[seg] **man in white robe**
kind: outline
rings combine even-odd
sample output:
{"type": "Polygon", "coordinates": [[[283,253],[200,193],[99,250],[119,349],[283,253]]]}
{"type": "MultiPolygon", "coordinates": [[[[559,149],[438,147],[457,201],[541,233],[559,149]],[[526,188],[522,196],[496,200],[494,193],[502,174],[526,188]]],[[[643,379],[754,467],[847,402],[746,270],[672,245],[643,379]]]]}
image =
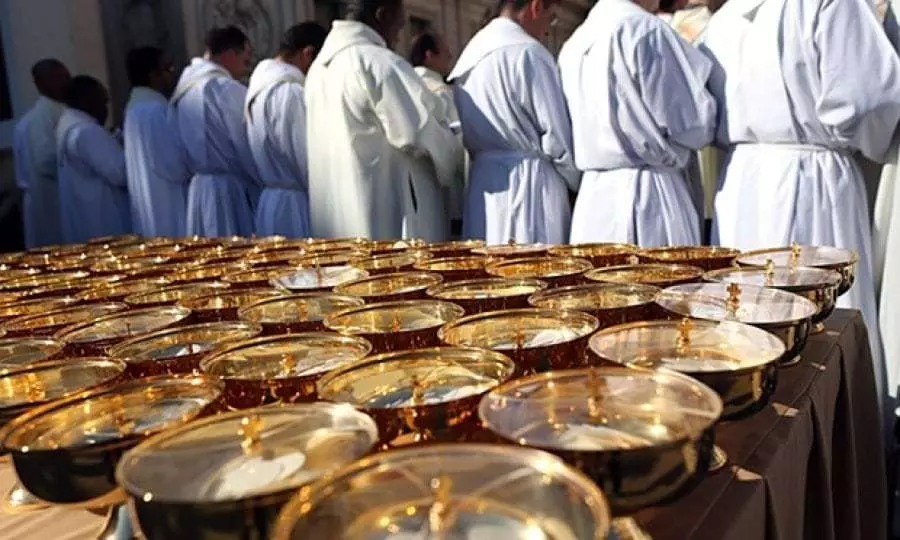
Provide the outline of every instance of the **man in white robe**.
{"type": "Polygon", "coordinates": [[[60,119],[57,129],[59,192],[63,237],[64,243],[82,243],[97,237],[126,234],[131,232],[130,204],[127,191],[127,178],[124,152],[122,146],[104,126],[107,118],[109,98],[106,90],[98,80],[82,75],[72,79],[67,98],[67,107],[60,119]]]}
{"type": "Polygon", "coordinates": [[[571,239],[573,243],[606,242],[634,243],[644,247],[672,245],[695,245],[701,243],[699,210],[683,173],[693,153],[711,142],[715,130],[716,104],[705,87],[712,64],[703,54],[686,43],[662,20],[633,0],[600,0],[562,49],[559,62],[564,89],[572,117],[576,166],[585,172],[574,210],[571,239]]]}
{"type": "Polygon", "coordinates": [[[874,161],[883,161],[900,116],[900,62],[876,19],[870,0],[732,0],[719,9],[710,21],[704,41],[704,48],[717,63],[710,86],[722,106],[717,141],[730,150],[716,202],[715,234],[722,245],[751,249],[798,244],[831,245],[856,251],[859,255],[856,284],[837,305],[861,310],[869,330],[879,393],[884,398],[886,381],[878,329],[873,281],[871,227],[862,172],[853,155],[857,151],[874,161]]]}
{"type": "Polygon", "coordinates": [[[461,227],[464,192],[466,183],[467,158],[463,145],[460,124],[451,86],[446,83],[445,78],[449,73],[452,66],[453,56],[445,42],[438,33],[426,32],[416,37],[410,48],[409,60],[425,84],[438,98],[440,106],[436,114],[439,121],[452,128],[457,135],[458,144],[455,149],[457,156],[455,160],[458,165],[458,170],[451,185],[443,186],[444,200],[447,212],[451,220],[451,227],[454,237],[460,236],[462,232],[461,227]]]}
{"type": "Polygon", "coordinates": [[[263,237],[277,235],[293,238],[310,237],[306,144],[306,116],[303,87],[306,74],[324,42],[327,32],[322,26],[311,21],[289,28],[284,35],[277,57],[259,62],[250,79],[245,109],[249,142],[263,189],[256,212],[255,227],[256,234],[263,237]]]}
{"type": "Polygon", "coordinates": [[[13,150],[16,184],[23,193],[23,221],[25,237],[25,246],[29,248],[63,243],[60,219],[56,134],[57,125],[65,107],[64,102],[71,78],[68,69],[56,59],[45,59],[36,63],[32,69],[34,83],[40,95],[33,107],[16,123],[13,139],[13,150]]]}
{"type": "Polygon", "coordinates": [[[203,58],[194,58],[182,73],[171,101],[179,135],[185,148],[188,166],[193,175],[188,191],[186,234],[211,237],[250,236],[254,231],[255,210],[259,192],[256,169],[247,139],[244,112],[247,89],[239,80],[248,72],[251,53],[250,42],[242,31],[235,27],[210,29],[206,39],[206,52],[203,58]]]}
{"type": "Polygon", "coordinates": [[[489,244],[501,244],[513,240],[522,243],[567,243],[571,221],[570,192],[578,191],[581,176],[573,161],[571,127],[557,67],[552,56],[538,40],[549,31],[558,3],[554,0],[508,0],[502,3],[500,15],[478,32],[466,46],[448,79],[455,85],[455,99],[461,120],[465,144],[472,158],[463,219],[464,237],[484,240],[489,244]]]}
{"type": "Polygon", "coordinates": [[[339,237],[360,236],[375,239],[421,238],[431,242],[449,238],[449,226],[440,189],[452,181],[456,170],[454,148],[456,140],[451,130],[440,123],[436,116],[440,103],[416,74],[411,65],[387,48],[396,41],[404,20],[403,0],[351,0],[347,3],[346,20],[335,21],[322,49],[307,76],[306,95],[312,234],[318,237],[339,237]]]}
{"type": "Polygon", "coordinates": [[[125,115],[124,130],[125,157],[128,174],[128,187],[134,231],[146,237],[186,237],[186,209],[188,185],[191,177],[179,136],[173,136],[175,125],[167,103],[176,83],[173,62],[157,47],[142,47],[130,51],[126,64],[132,88],[125,115]]]}

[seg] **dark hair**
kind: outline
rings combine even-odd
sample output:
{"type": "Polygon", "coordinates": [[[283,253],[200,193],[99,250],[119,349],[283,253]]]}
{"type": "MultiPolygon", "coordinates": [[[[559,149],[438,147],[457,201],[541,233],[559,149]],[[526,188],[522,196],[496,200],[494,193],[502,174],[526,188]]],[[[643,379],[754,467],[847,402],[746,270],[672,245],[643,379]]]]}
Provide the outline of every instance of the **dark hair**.
{"type": "Polygon", "coordinates": [[[315,22],[310,21],[295,25],[288,29],[284,34],[279,47],[279,54],[287,56],[292,56],[306,48],[312,46],[316,51],[320,50],[327,36],[327,30],[321,25],[315,22]]]}
{"type": "Polygon", "coordinates": [[[433,34],[426,32],[418,36],[414,39],[409,52],[409,60],[412,65],[416,67],[425,65],[426,53],[440,54],[439,42],[433,34]]]}
{"type": "Polygon", "coordinates": [[[238,52],[242,51],[248,43],[249,39],[243,31],[234,25],[221,28],[212,28],[207,32],[205,40],[205,45],[210,54],[217,55],[232,50],[238,52]]]}
{"type": "Polygon", "coordinates": [[[673,13],[675,10],[675,6],[679,0],[660,0],[658,11],[665,13],[673,13]]]}
{"type": "Polygon", "coordinates": [[[92,100],[99,94],[105,92],[103,84],[96,78],[86,75],[78,75],[73,77],[67,91],[66,99],[66,103],[69,107],[85,111],[89,106],[92,100]]]}
{"type": "MultiPolygon", "coordinates": [[[[495,13],[498,15],[506,8],[510,8],[516,11],[520,11],[529,5],[532,0],[499,0],[495,13]]],[[[550,6],[560,2],[562,0],[543,0],[546,6],[550,6]]]]}
{"type": "Polygon", "coordinates": [[[132,86],[150,86],[150,75],[155,71],[160,69],[162,60],[164,53],[159,47],[147,46],[133,49],[128,53],[126,61],[127,76],[132,86]]]}
{"type": "Polygon", "coordinates": [[[47,88],[55,74],[61,71],[68,71],[65,65],[60,61],[54,58],[46,58],[40,60],[33,65],[31,71],[32,78],[35,85],[42,94],[46,93],[47,88]]]}
{"type": "Polygon", "coordinates": [[[382,7],[396,4],[398,0],[345,0],[345,5],[344,18],[350,20],[362,22],[374,21],[377,10],[382,7]]]}

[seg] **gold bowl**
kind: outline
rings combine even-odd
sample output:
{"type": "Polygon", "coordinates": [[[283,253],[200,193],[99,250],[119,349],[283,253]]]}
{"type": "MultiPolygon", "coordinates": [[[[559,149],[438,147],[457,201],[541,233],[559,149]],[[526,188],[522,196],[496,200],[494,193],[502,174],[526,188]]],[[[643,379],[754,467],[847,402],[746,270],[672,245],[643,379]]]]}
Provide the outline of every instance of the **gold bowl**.
{"type": "Polygon", "coordinates": [[[586,312],[597,318],[602,328],[638,321],[660,318],[661,313],[654,300],[660,289],[650,285],[637,285],[606,283],[592,283],[588,284],[546,290],[536,293],[530,297],[529,302],[533,307],[549,310],[574,310],[586,312]]]}
{"type": "Polygon", "coordinates": [[[489,275],[510,279],[539,279],[547,283],[550,288],[575,285],[583,282],[582,276],[593,268],[590,262],[584,259],[557,257],[524,258],[495,262],[486,267],[486,271],[489,275]]]}
{"type": "Polygon", "coordinates": [[[71,325],[87,322],[103,316],[128,310],[128,305],[117,302],[106,302],[103,303],[79,304],[61,309],[16,318],[5,321],[0,327],[9,337],[50,337],[60,330],[71,325]]]}
{"type": "Polygon", "coordinates": [[[230,288],[229,284],[217,281],[186,284],[168,286],[153,292],[147,292],[129,296],[124,299],[125,303],[134,308],[145,308],[171,306],[175,305],[182,300],[198,296],[203,296],[230,288]]]}
{"type": "Polygon", "coordinates": [[[674,247],[663,247],[644,249],[638,253],[638,257],[641,262],[651,264],[674,264],[699,267],[705,271],[711,271],[729,267],[733,265],[735,258],[739,256],[741,252],[736,249],[713,246],[678,246],[674,247]]]}
{"type": "Polygon", "coordinates": [[[160,307],[114,313],[63,328],[55,334],[54,338],[66,343],[66,353],[74,357],[97,356],[105,356],[111,347],[132,337],[187,323],[192,311],[181,307],[160,307]]]}
{"type": "Polygon", "coordinates": [[[426,289],[438,285],[444,280],[439,274],[422,272],[400,272],[388,274],[378,274],[336,286],[333,291],[337,294],[361,298],[367,303],[377,303],[384,302],[423,299],[427,298],[426,289]]]}
{"type": "Polygon", "coordinates": [[[635,265],[618,266],[591,270],[585,274],[585,279],[589,281],[608,283],[641,284],[650,285],[665,288],[676,285],[699,282],[703,275],[703,270],[697,267],[680,265],[634,264],[635,265]]]}
{"type": "Polygon", "coordinates": [[[202,295],[190,296],[179,301],[177,305],[192,311],[194,322],[205,322],[238,321],[238,309],[262,300],[283,296],[284,293],[276,289],[268,288],[228,288],[230,289],[211,291],[202,295]]]}
{"type": "Polygon", "coordinates": [[[855,274],[859,256],[855,251],[825,246],[801,246],[794,244],[794,246],[747,252],[738,257],[736,263],[741,266],[766,267],[771,260],[778,267],[784,266],[793,268],[802,267],[807,267],[831,270],[841,273],[842,279],[838,292],[838,296],[845,294],[855,284],[855,274]]]}
{"type": "Polygon", "coordinates": [[[596,268],[623,265],[628,264],[631,259],[639,250],[637,246],[630,244],[606,243],[587,243],[583,244],[562,245],[551,247],[549,251],[550,256],[579,258],[588,260],[596,268]]]}
{"type": "Polygon", "coordinates": [[[426,292],[429,297],[440,300],[452,302],[464,308],[465,312],[470,315],[486,312],[529,307],[528,300],[533,294],[544,290],[548,287],[545,282],[535,279],[484,278],[486,279],[458,281],[446,283],[429,288],[426,292]]]}

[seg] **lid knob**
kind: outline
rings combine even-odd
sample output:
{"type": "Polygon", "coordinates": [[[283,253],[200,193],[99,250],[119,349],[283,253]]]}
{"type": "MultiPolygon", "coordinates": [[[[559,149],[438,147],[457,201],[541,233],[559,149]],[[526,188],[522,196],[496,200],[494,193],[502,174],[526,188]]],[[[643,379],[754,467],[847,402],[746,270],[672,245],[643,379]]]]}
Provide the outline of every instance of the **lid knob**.
{"type": "Polygon", "coordinates": [[[305,302],[301,302],[295,305],[296,309],[296,315],[298,320],[305,321],[308,317],[308,311],[307,306],[305,302]]]}
{"type": "Polygon", "coordinates": [[[769,257],[766,261],[765,280],[766,286],[772,286],[774,283],[774,273],[775,265],[774,261],[769,257]]]}
{"type": "Polygon", "coordinates": [[[425,405],[425,392],[426,388],[419,378],[417,374],[413,374],[411,382],[412,386],[412,396],[413,402],[415,407],[421,407],[425,405]]]}
{"type": "Polygon", "coordinates": [[[521,327],[517,326],[515,330],[514,340],[517,351],[521,351],[524,347],[526,339],[525,335],[521,327]]]}
{"type": "Polygon", "coordinates": [[[677,347],[679,350],[689,345],[691,341],[690,332],[692,331],[694,324],[690,318],[685,318],[680,322],[679,329],[679,335],[677,341],[677,347]]]}
{"type": "Polygon", "coordinates": [[[296,357],[292,354],[287,353],[283,355],[280,361],[280,364],[282,368],[282,376],[287,377],[291,375],[294,371],[298,363],[296,357]]]}
{"type": "Polygon", "coordinates": [[[628,265],[638,265],[640,261],[637,255],[631,255],[629,256],[628,256],[626,261],[628,265]]]}
{"type": "Polygon", "coordinates": [[[589,393],[588,404],[588,411],[589,417],[593,420],[599,419],[602,415],[602,408],[603,396],[601,392],[602,384],[601,380],[595,369],[590,369],[588,376],[588,389],[589,393]]]}
{"type": "Polygon", "coordinates": [[[727,304],[727,308],[729,316],[735,316],[740,306],[740,296],[742,291],[740,286],[736,283],[730,283],[727,288],[728,295],[727,304]]]}
{"type": "Polygon", "coordinates": [[[243,439],[241,442],[241,447],[245,454],[249,455],[257,452],[260,447],[260,436],[263,426],[263,421],[259,416],[254,414],[243,418],[241,421],[241,426],[238,433],[243,439]]]}
{"type": "Polygon", "coordinates": [[[508,245],[511,246],[515,246],[516,244],[516,242],[515,238],[510,238],[508,242],[508,245]]]}
{"type": "Polygon", "coordinates": [[[398,332],[402,329],[402,325],[399,317],[397,311],[392,311],[391,328],[391,332],[398,332]]]}
{"type": "Polygon", "coordinates": [[[802,249],[796,242],[792,242],[791,247],[790,268],[794,269],[799,266],[799,262],[802,249]]]}
{"type": "Polygon", "coordinates": [[[449,524],[447,519],[449,512],[449,505],[451,501],[452,481],[446,474],[431,480],[430,485],[431,490],[434,497],[434,501],[429,511],[429,528],[431,533],[441,532],[447,529],[449,524]]]}
{"type": "Polygon", "coordinates": [[[46,400],[46,388],[40,379],[34,373],[28,373],[25,377],[25,392],[29,400],[33,402],[38,402],[46,400]]]}

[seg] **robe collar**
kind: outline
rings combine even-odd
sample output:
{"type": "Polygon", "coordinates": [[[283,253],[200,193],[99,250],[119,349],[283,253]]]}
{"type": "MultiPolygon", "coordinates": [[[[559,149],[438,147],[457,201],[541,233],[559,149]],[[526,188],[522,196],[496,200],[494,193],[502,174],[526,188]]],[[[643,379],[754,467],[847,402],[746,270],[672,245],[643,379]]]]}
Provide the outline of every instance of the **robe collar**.
{"type": "Polygon", "coordinates": [[[249,81],[247,97],[245,104],[245,114],[249,119],[250,109],[254,100],[265,90],[281,83],[295,83],[301,85],[305,85],[305,77],[302,71],[296,67],[286,62],[276,59],[265,59],[260,62],[255,69],[249,81]]]}
{"type": "Polygon", "coordinates": [[[435,83],[446,84],[445,78],[437,72],[427,67],[423,66],[415,66],[415,71],[422,79],[426,81],[435,83]]]}
{"type": "Polygon", "coordinates": [[[360,22],[343,20],[338,20],[333,23],[332,27],[315,62],[326,66],[340,52],[350,47],[362,45],[373,45],[386,48],[386,43],[383,37],[366,24],[360,22]]]}
{"type": "Polygon", "coordinates": [[[135,105],[143,103],[149,103],[166,104],[168,101],[164,95],[156,90],[149,87],[141,86],[132,88],[126,108],[135,105]]]}
{"type": "Polygon", "coordinates": [[[171,103],[176,103],[190,90],[196,86],[210,79],[223,77],[232,78],[228,71],[218,64],[204,58],[192,58],[191,64],[185,68],[181,75],[174,93],[171,99],[171,103]]]}
{"type": "Polygon", "coordinates": [[[530,35],[514,20],[504,17],[496,17],[473,37],[465,48],[447,80],[453,81],[465,75],[470,71],[484,58],[489,54],[501,48],[525,45],[540,44],[537,40],[530,35]]]}
{"type": "Polygon", "coordinates": [[[99,125],[99,123],[95,118],[80,110],[72,108],[65,108],[57,125],[56,135],[57,143],[57,148],[61,150],[65,141],[66,137],[70,130],[82,124],[90,124],[99,125]]]}

